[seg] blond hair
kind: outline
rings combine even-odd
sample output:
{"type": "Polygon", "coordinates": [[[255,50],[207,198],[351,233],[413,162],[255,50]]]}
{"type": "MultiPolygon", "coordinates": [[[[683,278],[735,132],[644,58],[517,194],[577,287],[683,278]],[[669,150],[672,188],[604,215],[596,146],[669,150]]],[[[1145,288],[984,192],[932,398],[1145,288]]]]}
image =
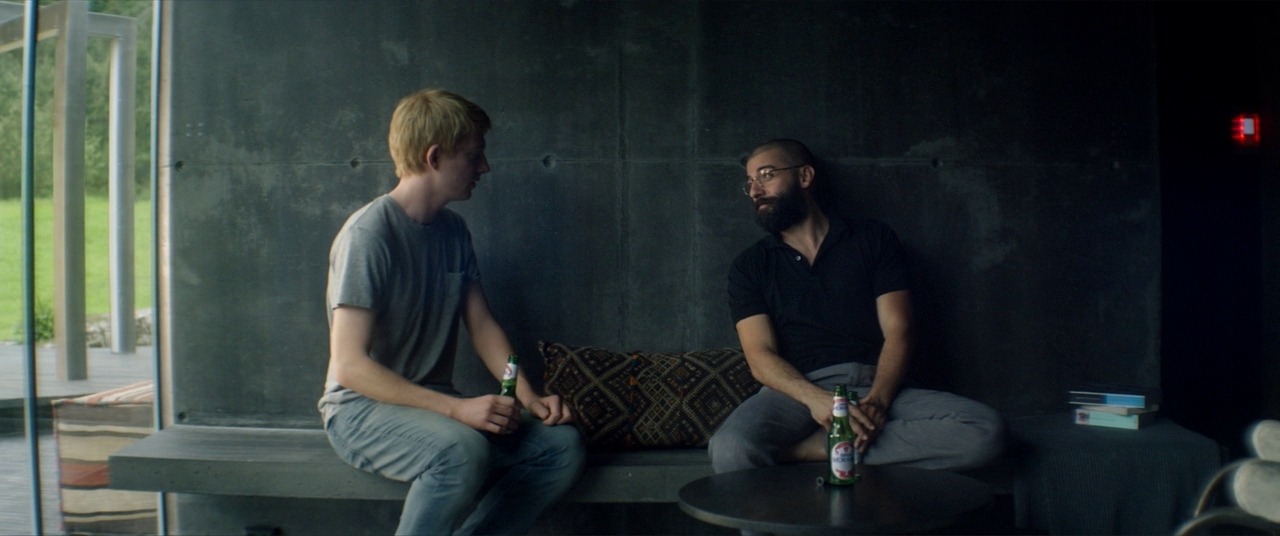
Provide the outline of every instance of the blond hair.
{"type": "Polygon", "coordinates": [[[444,154],[452,155],[463,140],[474,134],[483,135],[491,128],[491,120],[485,111],[475,104],[456,94],[441,89],[424,89],[401,99],[392,116],[388,138],[388,144],[398,177],[425,171],[424,153],[433,145],[439,145],[444,154]]]}

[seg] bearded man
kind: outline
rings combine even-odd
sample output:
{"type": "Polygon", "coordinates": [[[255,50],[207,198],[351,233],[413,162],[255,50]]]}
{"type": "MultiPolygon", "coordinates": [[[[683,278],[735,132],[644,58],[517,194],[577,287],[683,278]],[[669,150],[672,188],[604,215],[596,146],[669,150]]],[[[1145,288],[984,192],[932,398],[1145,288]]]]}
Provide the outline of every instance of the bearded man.
{"type": "Polygon", "coordinates": [[[802,461],[826,461],[825,430],[831,426],[834,385],[843,383],[850,388],[849,420],[857,436],[855,443],[865,464],[900,464],[930,469],[959,470],[983,466],[1001,454],[1005,429],[998,413],[983,404],[951,393],[908,387],[907,373],[911,355],[911,310],[907,268],[898,238],[888,226],[878,221],[828,217],[815,196],[817,179],[812,153],[799,141],[778,138],[758,146],[748,157],[743,190],[752,200],[757,223],[769,234],[736,257],[728,276],[729,306],[752,375],[765,386],[735,410],[711,439],[708,449],[716,473],[802,461]]]}

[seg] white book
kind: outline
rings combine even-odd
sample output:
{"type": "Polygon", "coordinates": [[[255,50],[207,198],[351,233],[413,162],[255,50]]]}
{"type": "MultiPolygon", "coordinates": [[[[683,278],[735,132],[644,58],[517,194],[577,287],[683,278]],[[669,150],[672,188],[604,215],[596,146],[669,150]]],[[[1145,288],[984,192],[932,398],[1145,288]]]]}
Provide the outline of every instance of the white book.
{"type": "Polygon", "coordinates": [[[1079,425],[1093,426],[1136,430],[1147,425],[1155,418],[1155,414],[1150,412],[1132,415],[1121,415],[1105,412],[1097,412],[1077,408],[1074,412],[1074,422],[1079,425]]]}

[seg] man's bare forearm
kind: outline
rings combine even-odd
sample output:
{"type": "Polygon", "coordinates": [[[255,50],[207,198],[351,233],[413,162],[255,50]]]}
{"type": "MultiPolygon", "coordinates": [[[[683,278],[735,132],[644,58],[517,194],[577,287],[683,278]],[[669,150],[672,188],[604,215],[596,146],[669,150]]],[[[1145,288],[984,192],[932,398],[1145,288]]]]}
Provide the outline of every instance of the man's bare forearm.
{"type": "MultiPolygon", "coordinates": [[[[510,343],[504,331],[494,322],[484,322],[477,326],[472,335],[473,344],[486,367],[496,379],[501,379],[508,357],[514,353],[514,348],[510,343]]],[[[516,398],[526,405],[539,396],[532,388],[524,372],[524,367],[518,367],[518,376],[516,398]]]]}
{"type": "Polygon", "coordinates": [[[797,370],[794,366],[782,359],[776,353],[756,352],[754,356],[748,354],[748,362],[754,377],[762,384],[774,390],[782,393],[806,406],[815,422],[825,427],[830,427],[832,393],[816,385],[797,370]]]}
{"type": "Polygon", "coordinates": [[[338,307],[333,312],[334,323],[330,335],[330,358],[328,380],[367,397],[384,403],[416,407],[450,415],[458,399],[425,388],[407,380],[371,358],[369,352],[374,315],[371,310],[354,307],[338,307]]]}
{"type": "Polygon", "coordinates": [[[911,349],[910,335],[912,313],[909,293],[905,290],[887,293],[877,298],[876,303],[878,316],[884,338],[885,338],[877,364],[877,370],[867,402],[879,406],[878,409],[887,409],[896,397],[907,375],[909,368],[911,349]]]}
{"type": "Polygon", "coordinates": [[[816,421],[825,425],[830,419],[830,393],[812,383],[792,365],[781,357],[776,351],[776,340],[769,318],[762,314],[740,320],[736,326],[745,355],[753,375],[761,384],[786,395],[807,406],[816,421]]]}
{"type": "Polygon", "coordinates": [[[754,356],[748,356],[748,362],[754,377],[762,384],[772,389],[804,403],[809,398],[818,394],[830,398],[830,393],[811,382],[792,365],[776,354],[765,352],[756,352],[754,356]]]}
{"type": "MultiPolygon", "coordinates": [[[[480,283],[474,282],[467,288],[466,307],[464,317],[474,348],[486,367],[496,379],[501,379],[508,357],[514,353],[514,348],[506,334],[492,314],[480,283]]],[[[527,406],[542,396],[532,388],[521,366],[518,370],[516,397],[523,405],[527,406]]]]}
{"type": "Polygon", "coordinates": [[[871,403],[879,405],[883,408],[888,408],[894,400],[906,378],[909,367],[910,357],[910,343],[904,338],[886,339],[880,355],[876,370],[876,374],[870,392],[865,395],[871,403]]]}
{"type": "Polygon", "coordinates": [[[335,380],[344,387],[379,402],[421,408],[449,416],[458,399],[420,386],[409,381],[374,361],[366,355],[353,355],[341,358],[342,364],[335,368],[335,380]]]}

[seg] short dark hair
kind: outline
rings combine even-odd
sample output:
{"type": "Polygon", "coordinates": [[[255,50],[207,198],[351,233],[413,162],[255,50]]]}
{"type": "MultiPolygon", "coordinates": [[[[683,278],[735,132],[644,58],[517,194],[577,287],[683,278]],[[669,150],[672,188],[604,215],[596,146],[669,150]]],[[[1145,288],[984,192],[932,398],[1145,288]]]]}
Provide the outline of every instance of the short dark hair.
{"type": "Polygon", "coordinates": [[[764,152],[772,150],[779,150],[787,161],[787,166],[814,165],[814,157],[808,148],[802,143],[793,139],[772,139],[761,144],[754,149],[748,158],[754,157],[764,152]]]}

